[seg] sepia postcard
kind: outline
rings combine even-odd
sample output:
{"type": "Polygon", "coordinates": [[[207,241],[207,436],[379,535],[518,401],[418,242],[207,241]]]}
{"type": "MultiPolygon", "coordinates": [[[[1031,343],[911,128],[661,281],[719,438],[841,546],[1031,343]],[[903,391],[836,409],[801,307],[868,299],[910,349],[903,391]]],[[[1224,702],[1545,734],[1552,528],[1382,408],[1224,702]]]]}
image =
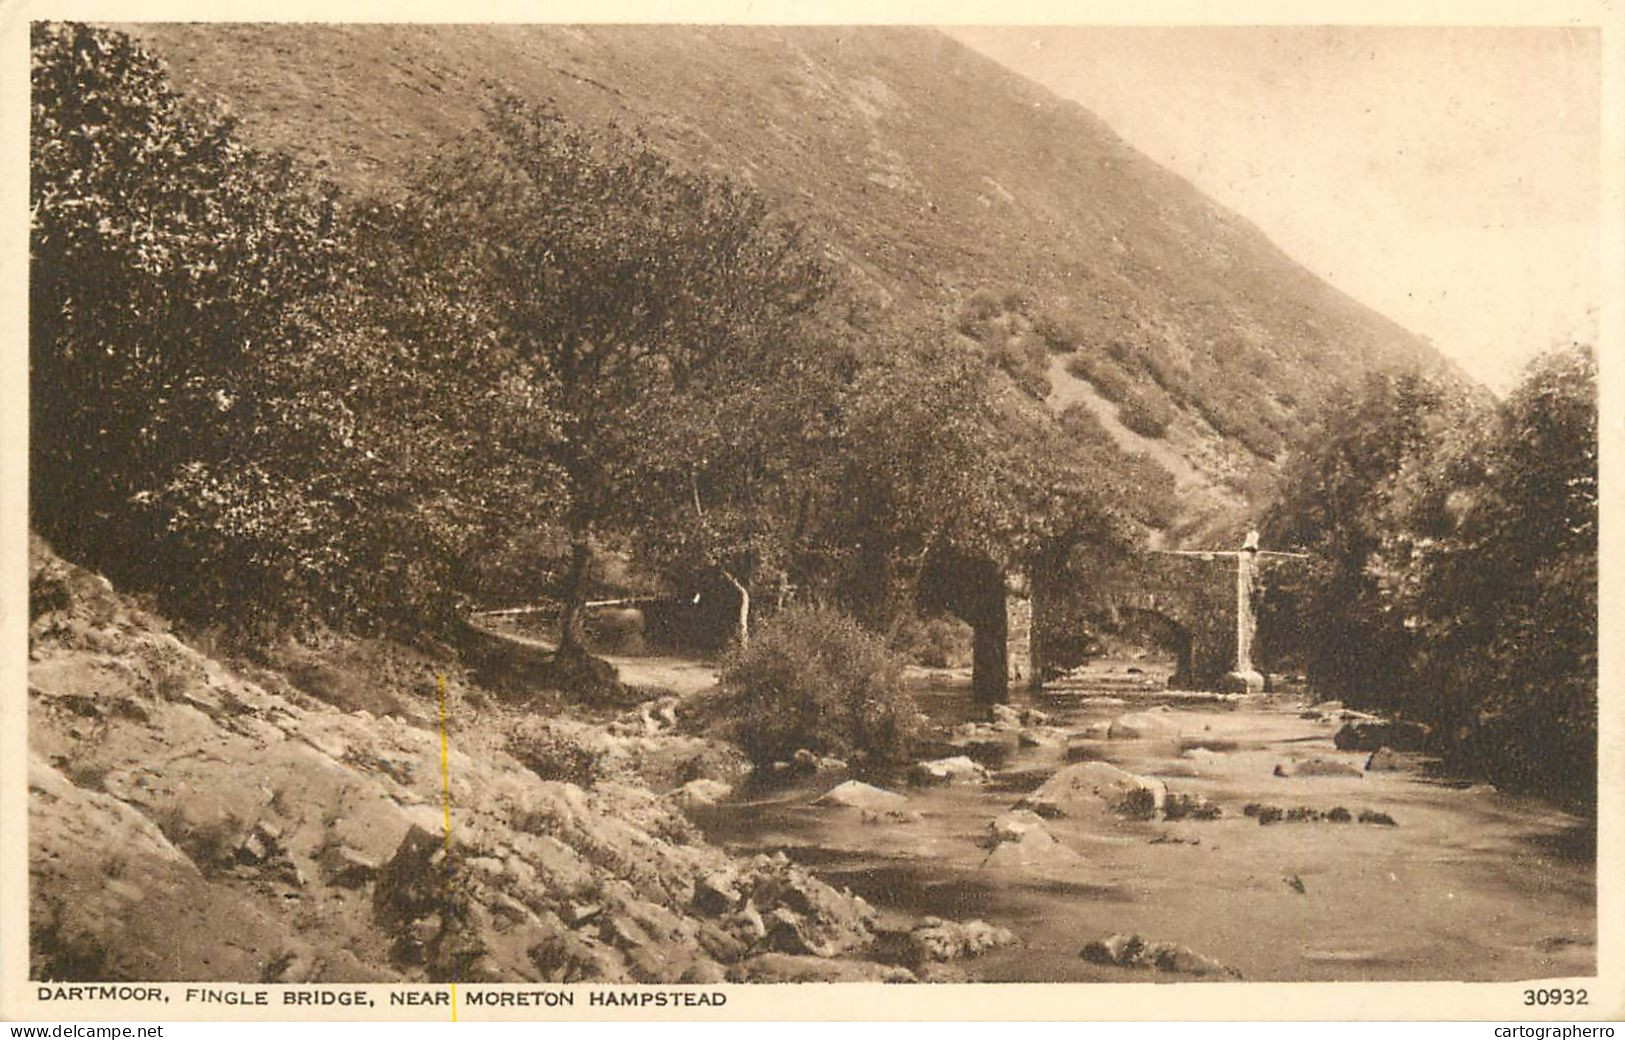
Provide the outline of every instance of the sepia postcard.
{"type": "Polygon", "coordinates": [[[13,2],[0,9],[5,322],[3,682],[0,697],[0,1016],[15,1021],[1450,1019],[1576,1023],[1625,1017],[1617,592],[1618,392],[1625,209],[1625,25],[1615,4],[1114,4],[316,5],[13,2]]]}

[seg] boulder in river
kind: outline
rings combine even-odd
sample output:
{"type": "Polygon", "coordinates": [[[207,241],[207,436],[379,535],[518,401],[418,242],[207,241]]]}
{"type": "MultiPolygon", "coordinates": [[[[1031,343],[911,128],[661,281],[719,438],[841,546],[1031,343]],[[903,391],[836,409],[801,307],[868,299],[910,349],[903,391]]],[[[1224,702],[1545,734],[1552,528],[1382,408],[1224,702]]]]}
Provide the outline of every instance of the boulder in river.
{"type": "Polygon", "coordinates": [[[801,748],[795,752],[790,764],[793,771],[804,774],[843,771],[849,767],[845,760],[833,757],[820,755],[806,748],[801,748]]]}
{"type": "Polygon", "coordinates": [[[984,751],[992,754],[1007,753],[1016,746],[1019,740],[1019,728],[999,728],[987,723],[972,722],[955,727],[947,742],[950,746],[976,753],[984,751]]]}
{"type": "Polygon", "coordinates": [[[899,809],[908,803],[904,795],[855,780],[847,780],[815,800],[814,804],[881,812],[899,809]]]}
{"type": "Polygon", "coordinates": [[[1101,721],[1092,724],[1081,730],[1073,731],[1068,737],[1069,746],[1076,742],[1097,742],[1109,739],[1111,722],[1107,721],[1101,721]]]}
{"type": "Polygon", "coordinates": [[[905,983],[918,981],[915,975],[905,967],[852,960],[835,960],[781,953],[763,953],[733,965],[727,971],[728,981],[739,983],[777,982],[782,983],[843,982],[878,982],[905,983]]]}
{"type": "Polygon", "coordinates": [[[904,956],[908,962],[917,965],[979,956],[988,950],[1015,944],[1018,938],[1008,930],[991,925],[983,921],[956,922],[926,916],[905,937],[904,956]]]}
{"type": "Polygon", "coordinates": [[[1012,706],[1004,704],[994,704],[991,710],[993,727],[1000,730],[1013,731],[1019,730],[1023,724],[1020,710],[1012,706]]]}
{"type": "Polygon", "coordinates": [[[866,825],[881,826],[900,824],[918,823],[924,820],[924,814],[916,810],[904,809],[890,809],[881,811],[873,810],[862,810],[860,814],[860,822],[866,825]]]}
{"type": "Polygon", "coordinates": [[[1114,965],[1122,967],[1199,976],[1222,975],[1240,979],[1241,973],[1213,959],[1174,943],[1163,941],[1149,941],[1137,934],[1116,933],[1087,944],[1080,952],[1082,958],[1093,963],[1114,965]]]}
{"type": "Polygon", "coordinates": [[[1415,751],[1423,749],[1430,734],[1430,728],[1421,723],[1406,720],[1353,721],[1343,726],[1334,737],[1334,744],[1340,750],[1375,751],[1383,747],[1398,751],[1415,751]]]}
{"type": "Polygon", "coordinates": [[[1001,815],[990,822],[989,827],[993,844],[1019,840],[1030,831],[1039,830],[1047,832],[1043,819],[1031,810],[1015,809],[1001,815]]]}
{"type": "Polygon", "coordinates": [[[1222,808],[1204,796],[1179,793],[1169,793],[1163,806],[1164,818],[1168,820],[1190,819],[1207,821],[1219,818],[1222,814],[1222,808]]]}
{"type": "Polygon", "coordinates": [[[1049,726],[1038,726],[1022,729],[1018,734],[1018,745],[1022,747],[1037,748],[1053,748],[1065,744],[1067,737],[1066,732],[1049,726]]]}
{"type": "Polygon", "coordinates": [[[1365,765],[1365,770],[1369,772],[1386,771],[1400,771],[1403,767],[1401,759],[1393,750],[1385,746],[1378,749],[1369,756],[1365,765]]]}
{"type": "Polygon", "coordinates": [[[1180,733],[1179,723],[1166,713],[1152,711],[1126,714],[1113,720],[1108,727],[1107,736],[1112,740],[1167,738],[1177,737],[1180,733]]]}
{"type": "Polygon", "coordinates": [[[687,811],[712,807],[732,793],[732,786],[720,780],[702,778],[690,781],[671,793],[669,797],[680,808],[687,811]]]}
{"type": "Polygon", "coordinates": [[[1070,816],[1089,811],[1103,804],[1117,814],[1148,818],[1163,807],[1167,797],[1167,786],[1159,780],[1140,776],[1104,762],[1090,761],[1064,766],[1019,803],[1018,807],[1030,809],[1042,816],[1070,816]]]}
{"type": "Polygon", "coordinates": [[[1293,778],[1362,776],[1361,770],[1351,763],[1328,759],[1312,758],[1294,762],[1277,764],[1274,771],[1275,776],[1293,778]]]}
{"type": "Polygon", "coordinates": [[[909,769],[909,778],[911,782],[922,785],[962,782],[983,782],[989,777],[987,769],[967,756],[962,755],[916,763],[909,769]]]}
{"type": "Polygon", "coordinates": [[[1045,826],[1027,828],[1010,840],[1000,841],[981,863],[982,868],[1006,869],[1059,877],[1073,877],[1086,864],[1084,858],[1054,837],[1045,826]]]}

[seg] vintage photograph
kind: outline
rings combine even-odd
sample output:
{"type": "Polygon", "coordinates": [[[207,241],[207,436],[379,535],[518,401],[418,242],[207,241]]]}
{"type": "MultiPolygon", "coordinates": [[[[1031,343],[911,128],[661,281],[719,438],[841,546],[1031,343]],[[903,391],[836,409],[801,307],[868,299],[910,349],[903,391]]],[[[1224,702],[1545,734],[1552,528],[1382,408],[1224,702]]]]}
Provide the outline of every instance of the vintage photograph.
{"type": "MultiPolygon", "coordinates": [[[[1596,26],[644,25],[34,21],[29,25],[26,825],[27,980],[39,1000],[101,982],[440,984],[540,984],[899,983],[1531,982],[1598,975],[1598,350],[1603,274],[1603,35],[1596,26]]],[[[1586,998],[1571,982],[1529,989],[1564,1017],[1586,998]]]]}

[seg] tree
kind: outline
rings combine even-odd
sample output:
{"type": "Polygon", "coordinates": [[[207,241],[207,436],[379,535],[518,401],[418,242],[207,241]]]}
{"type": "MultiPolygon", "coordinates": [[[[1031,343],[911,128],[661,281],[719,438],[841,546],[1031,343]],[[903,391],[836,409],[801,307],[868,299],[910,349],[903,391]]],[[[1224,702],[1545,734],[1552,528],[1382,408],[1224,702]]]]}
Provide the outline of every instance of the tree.
{"type": "Polygon", "coordinates": [[[1260,649],[1270,656],[1303,654],[1310,681],[1333,696],[1370,705],[1389,705],[1409,688],[1413,635],[1384,597],[1377,566],[1385,534],[1397,523],[1391,502],[1398,474],[1432,443],[1449,422],[1444,388],[1420,375],[1371,374],[1358,394],[1329,405],[1316,440],[1317,450],[1292,458],[1281,481],[1282,493],[1261,524],[1267,542],[1306,549],[1312,558],[1289,574],[1278,575],[1272,610],[1290,601],[1296,608],[1295,617],[1268,616],[1271,644],[1260,649]]]}
{"type": "Polygon", "coordinates": [[[237,453],[243,442],[268,430],[291,441],[342,442],[353,418],[339,398],[313,395],[294,411],[288,384],[299,379],[299,355],[319,344],[344,264],[334,196],[283,158],[263,155],[238,144],[230,118],[176,95],[157,61],[122,34],[81,25],[33,25],[30,246],[31,521],[58,544],[139,587],[151,588],[192,616],[250,614],[295,599],[324,563],[319,539],[300,539],[301,532],[330,529],[326,515],[344,505],[301,484],[262,452],[248,465],[237,453]]]}
{"type": "Polygon", "coordinates": [[[1497,420],[1485,435],[1452,444],[1432,471],[1418,474],[1411,498],[1414,536],[1394,539],[1409,562],[1409,581],[1395,584],[1395,598],[1416,627],[1422,642],[1419,670],[1429,712],[1447,734],[1449,752],[1460,762],[1502,783],[1594,804],[1597,727],[1597,526],[1598,520],[1596,362],[1588,347],[1543,355],[1498,410],[1497,420]]]}
{"type": "Polygon", "coordinates": [[[1101,467],[1101,445],[1070,435],[1049,413],[1026,401],[981,358],[941,340],[926,336],[889,352],[860,372],[852,390],[844,442],[845,470],[839,485],[846,497],[828,541],[846,547],[842,598],[873,627],[885,627],[918,608],[952,611],[973,626],[976,648],[972,684],[982,700],[998,700],[1006,696],[1005,597],[1008,576],[1046,572],[1073,551],[1121,552],[1138,540],[1140,528],[1133,518],[1140,492],[1119,458],[1101,467]]]}
{"type": "Polygon", "coordinates": [[[834,336],[805,322],[784,323],[773,337],[735,340],[729,361],[696,374],[678,393],[646,399],[639,408],[642,477],[630,499],[640,508],[634,541],[640,557],[681,588],[701,587],[718,575],[737,597],[735,637],[740,644],[749,642],[753,598],[764,588],[777,591],[775,606],[817,571],[822,551],[816,518],[828,505],[831,478],[839,461],[840,412],[856,360],[837,346],[834,336]]]}
{"type": "Polygon", "coordinates": [[[482,422],[513,422],[525,393],[470,363],[477,351],[440,352],[413,327],[383,328],[373,305],[385,289],[375,272],[404,227],[395,208],[344,205],[333,190],[289,159],[244,146],[229,116],[174,92],[160,63],[121,33],[80,25],[33,26],[30,285],[31,522],[60,547],[134,587],[155,592],[164,608],[194,623],[226,625],[249,637],[312,619],[353,629],[442,627],[457,618],[459,568],[498,515],[519,508],[501,497],[510,482],[485,480],[513,461],[479,437],[482,422]]]}
{"type": "Polygon", "coordinates": [[[1303,576],[1269,598],[1277,635],[1290,622],[1288,643],[1307,655],[1312,682],[1351,701],[1394,709],[1433,725],[1436,748],[1455,764],[1503,784],[1594,807],[1597,724],[1597,459],[1595,358],[1588,349],[1577,348],[1538,359],[1521,385],[1500,405],[1413,378],[1373,379],[1362,398],[1330,415],[1320,449],[1291,466],[1269,520],[1274,538],[1309,547],[1317,554],[1303,576]]]}
{"type": "MultiPolygon", "coordinates": [[[[543,493],[556,492],[570,556],[562,587],[560,655],[584,656],[581,618],[596,541],[626,535],[633,492],[665,449],[645,424],[680,402],[704,406],[691,390],[713,379],[719,367],[760,356],[792,317],[815,304],[823,291],[818,265],[802,247],[797,228],[773,218],[759,198],[730,182],[677,169],[639,136],[567,126],[557,115],[508,94],[492,99],[484,133],[461,142],[431,166],[423,180],[422,226],[439,293],[465,325],[461,336],[535,399],[546,426],[492,432],[533,462],[543,493]]],[[[688,460],[667,460],[666,471],[683,470],[688,460]]]]}

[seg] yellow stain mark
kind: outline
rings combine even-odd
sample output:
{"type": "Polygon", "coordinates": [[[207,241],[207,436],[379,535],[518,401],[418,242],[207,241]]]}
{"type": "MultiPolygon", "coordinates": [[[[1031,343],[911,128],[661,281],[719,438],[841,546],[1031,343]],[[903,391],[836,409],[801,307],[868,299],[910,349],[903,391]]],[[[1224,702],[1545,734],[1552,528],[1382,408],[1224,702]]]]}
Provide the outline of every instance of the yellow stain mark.
{"type": "MultiPolygon", "coordinates": [[[[449,867],[452,848],[451,792],[449,780],[449,749],[446,712],[447,700],[446,682],[443,674],[437,674],[441,747],[445,843],[445,850],[449,867]]],[[[449,954],[451,973],[451,1021],[457,1021],[457,1001],[454,954],[449,954]]],[[[454,927],[453,915],[448,912],[447,927],[454,927]]],[[[448,872],[448,885],[454,882],[448,872]]]]}

